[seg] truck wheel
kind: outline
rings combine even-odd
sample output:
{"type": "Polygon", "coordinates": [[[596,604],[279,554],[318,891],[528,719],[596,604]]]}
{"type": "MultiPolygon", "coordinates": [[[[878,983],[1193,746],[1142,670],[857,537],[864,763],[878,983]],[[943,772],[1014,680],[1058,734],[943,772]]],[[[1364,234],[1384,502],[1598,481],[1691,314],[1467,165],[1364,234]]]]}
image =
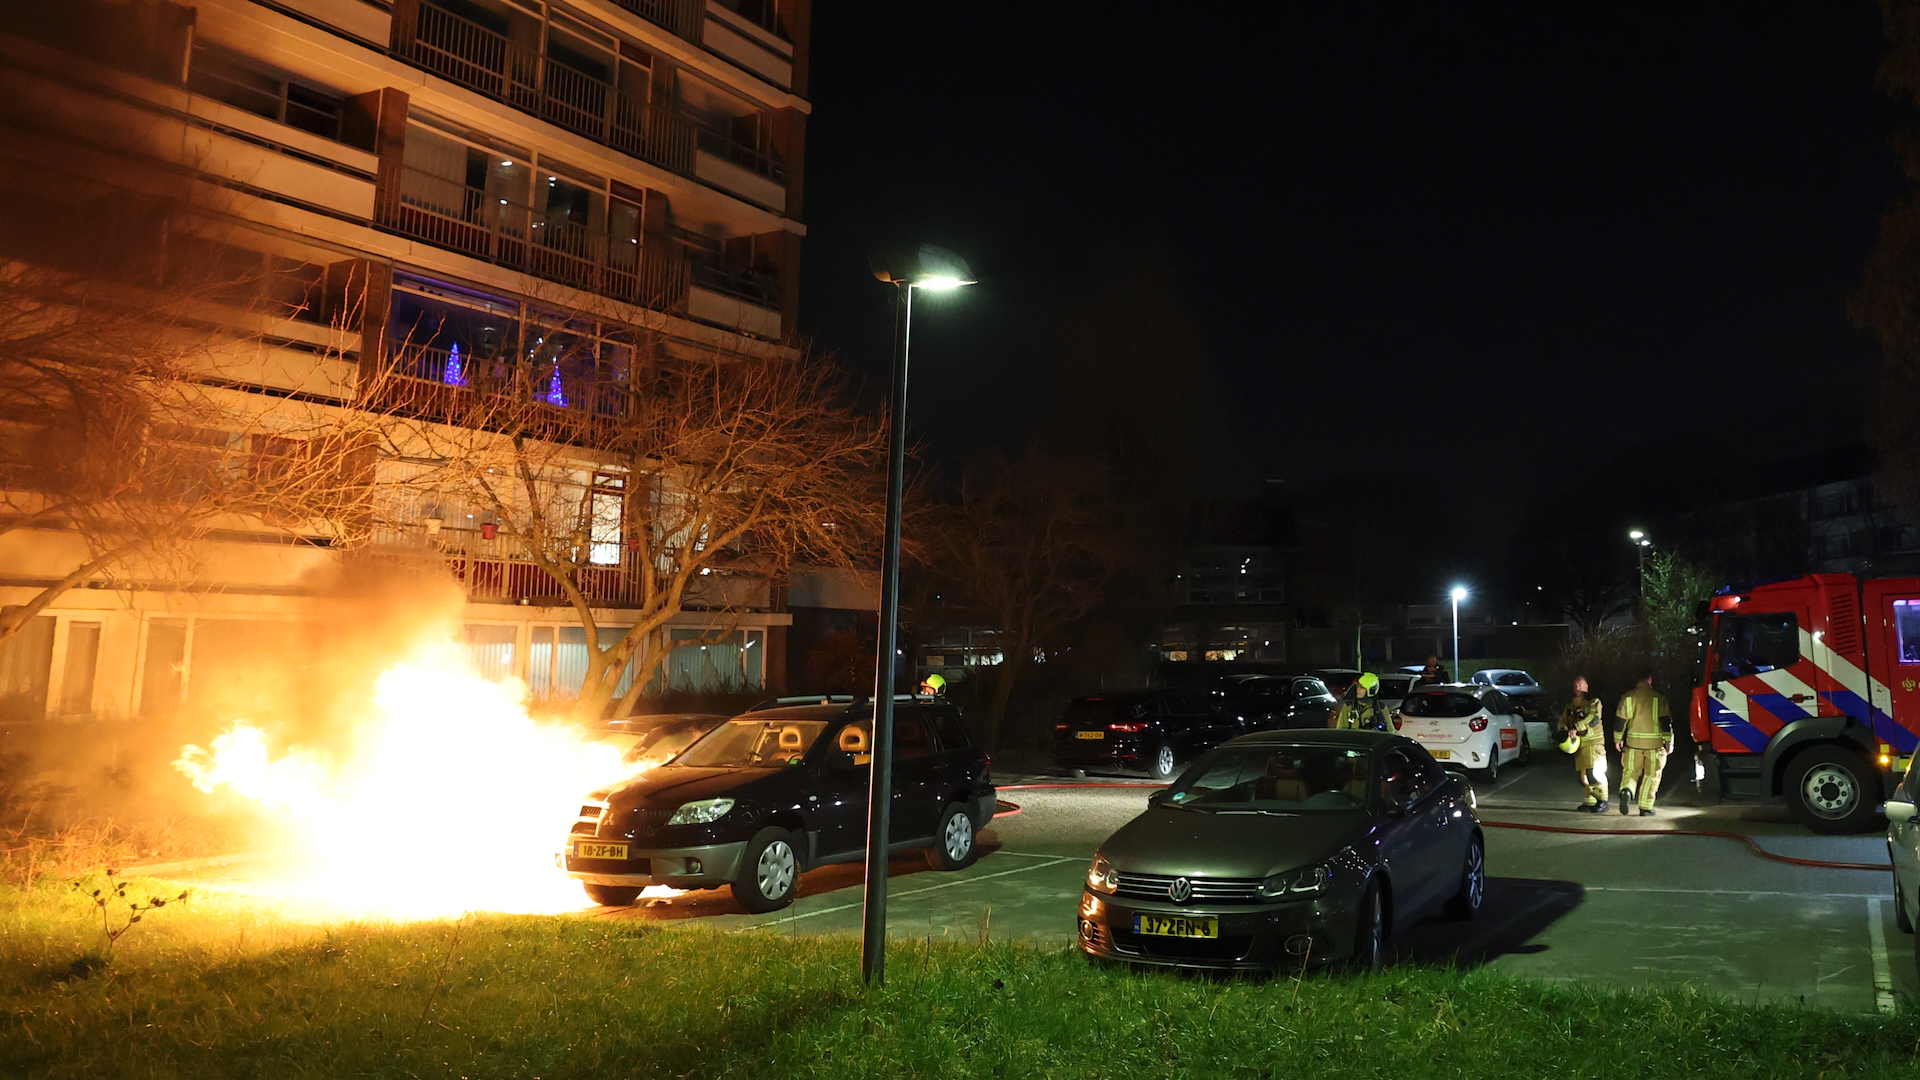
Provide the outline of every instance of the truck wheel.
{"type": "Polygon", "coordinates": [[[618,886],[583,883],[583,888],[587,896],[596,904],[611,907],[622,907],[631,906],[639,896],[642,890],[636,886],[618,886]]]}
{"type": "Polygon", "coordinates": [[[1858,753],[1837,746],[1821,745],[1802,750],[1789,761],[1782,786],[1789,806],[1797,819],[1811,831],[1823,834],[1846,834],[1867,831],[1874,823],[1877,800],[1874,796],[1880,778],[1858,753]]]}

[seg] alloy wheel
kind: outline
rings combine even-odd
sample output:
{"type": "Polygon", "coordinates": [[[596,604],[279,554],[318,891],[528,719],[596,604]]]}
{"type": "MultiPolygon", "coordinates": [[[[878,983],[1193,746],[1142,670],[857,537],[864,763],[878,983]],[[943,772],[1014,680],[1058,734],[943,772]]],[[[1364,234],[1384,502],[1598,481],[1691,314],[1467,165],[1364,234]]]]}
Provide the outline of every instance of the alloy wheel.
{"type": "Polygon", "coordinates": [[[1480,843],[1472,843],[1469,848],[1466,873],[1467,898],[1470,910],[1477,910],[1484,900],[1485,886],[1485,868],[1484,851],[1480,843]]]}
{"type": "Polygon", "coordinates": [[[1156,775],[1160,777],[1169,777],[1173,774],[1176,762],[1173,748],[1169,745],[1164,744],[1159,747],[1155,761],[1156,775]]]}

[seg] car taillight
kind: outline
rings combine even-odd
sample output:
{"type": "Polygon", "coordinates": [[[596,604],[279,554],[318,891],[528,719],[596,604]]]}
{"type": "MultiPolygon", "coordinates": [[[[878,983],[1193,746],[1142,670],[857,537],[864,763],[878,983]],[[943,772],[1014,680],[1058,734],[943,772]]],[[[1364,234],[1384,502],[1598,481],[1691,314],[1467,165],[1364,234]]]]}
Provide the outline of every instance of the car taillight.
{"type": "Polygon", "coordinates": [[[1148,723],[1141,721],[1133,721],[1131,722],[1113,722],[1108,725],[1109,730],[1117,732],[1137,733],[1146,729],[1148,723]]]}
{"type": "Polygon", "coordinates": [[[1393,726],[1396,731],[1401,729],[1403,722],[1403,715],[1399,712],[1395,710],[1391,718],[1393,726]]]}
{"type": "Polygon", "coordinates": [[[1059,731],[1065,731],[1069,729],[1070,725],[1064,721],[1054,724],[1054,730],[1059,731]]]}
{"type": "Polygon", "coordinates": [[[1476,716],[1470,720],[1469,725],[1470,729],[1474,732],[1484,731],[1488,725],[1488,719],[1484,716],[1476,716]]]}

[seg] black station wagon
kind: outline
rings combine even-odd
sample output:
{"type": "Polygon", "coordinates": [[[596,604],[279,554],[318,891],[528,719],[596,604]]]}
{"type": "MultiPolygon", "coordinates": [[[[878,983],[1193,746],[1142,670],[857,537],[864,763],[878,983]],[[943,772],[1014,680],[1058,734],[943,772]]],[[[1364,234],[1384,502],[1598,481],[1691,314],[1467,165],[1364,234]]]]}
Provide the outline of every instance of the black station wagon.
{"type": "MultiPolygon", "coordinates": [[[[792,901],[800,873],[815,866],[861,860],[866,850],[872,710],[869,702],[767,708],[727,720],[673,759],[585,802],[561,859],[568,875],[581,881],[590,899],[607,906],[631,905],[645,887],[658,884],[680,889],[728,888],[751,913],[777,910],[792,901]]],[[[896,704],[890,850],[925,848],[936,869],[960,869],[973,861],[975,835],[991,821],[996,803],[987,756],[968,734],[955,707],[940,702],[903,700],[896,704]]]]}

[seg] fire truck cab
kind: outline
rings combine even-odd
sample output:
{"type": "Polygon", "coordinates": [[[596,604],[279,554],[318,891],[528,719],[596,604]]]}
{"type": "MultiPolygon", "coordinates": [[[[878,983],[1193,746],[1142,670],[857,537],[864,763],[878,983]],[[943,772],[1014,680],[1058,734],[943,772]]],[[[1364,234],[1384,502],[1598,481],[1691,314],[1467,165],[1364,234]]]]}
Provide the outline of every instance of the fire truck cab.
{"type": "Polygon", "coordinates": [[[1792,579],[1723,587],[1708,601],[1702,670],[1692,694],[1690,721],[1710,789],[1723,796],[1783,796],[1796,817],[1815,833],[1863,832],[1878,825],[1880,809],[1920,742],[1920,578],[1859,579],[1849,574],[1816,574],[1792,579]]]}

